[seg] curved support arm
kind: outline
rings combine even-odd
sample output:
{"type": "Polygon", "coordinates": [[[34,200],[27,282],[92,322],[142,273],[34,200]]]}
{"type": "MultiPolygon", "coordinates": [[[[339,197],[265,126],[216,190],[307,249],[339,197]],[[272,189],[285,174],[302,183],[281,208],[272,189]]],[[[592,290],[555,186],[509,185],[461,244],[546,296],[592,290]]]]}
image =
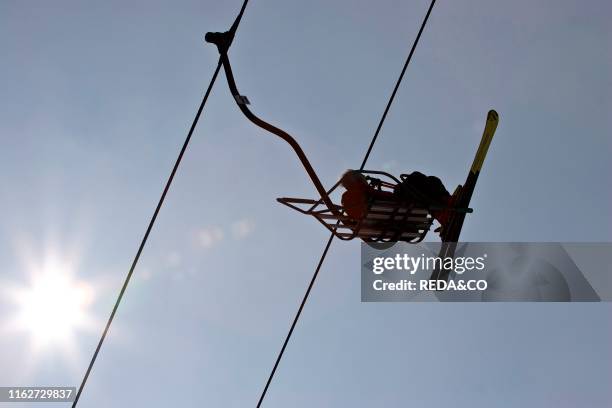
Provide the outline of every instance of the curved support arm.
{"type": "Polygon", "coordinates": [[[244,101],[237,88],[227,53],[230,44],[233,39],[234,32],[230,31],[223,33],[207,33],[205,37],[206,41],[216,45],[220,53],[220,57],[232,95],[242,113],[252,122],[259,127],[279,137],[285,141],[291,146],[301,162],[326,206],[337,216],[340,214],[331,200],[328,194],[299,144],[294,138],[284,131],[272,125],[261,119],[249,110],[244,101]]]}

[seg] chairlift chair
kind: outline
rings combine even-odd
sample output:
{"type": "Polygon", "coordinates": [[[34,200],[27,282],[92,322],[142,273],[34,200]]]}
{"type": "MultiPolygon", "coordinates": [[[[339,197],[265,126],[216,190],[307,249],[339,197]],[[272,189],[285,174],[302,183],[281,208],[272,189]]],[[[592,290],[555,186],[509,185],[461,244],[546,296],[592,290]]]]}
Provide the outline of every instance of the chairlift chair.
{"type": "MultiPolygon", "coordinates": [[[[358,219],[351,217],[342,205],[334,203],[331,196],[340,184],[340,180],[328,190],[325,189],[297,141],[286,132],[264,121],[250,111],[248,98],[238,92],[227,52],[233,39],[233,30],[222,33],[206,33],[206,41],[217,46],[231,93],[240,110],[251,122],[286,141],[294,150],[312,181],[319,194],[319,198],[298,198],[284,197],[276,199],[281,203],[303,214],[312,216],[339,239],[348,240],[359,238],[366,242],[389,242],[402,241],[410,243],[417,243],[422,241],[431,227],[434,220],[432,213],[436,211],[446,211],[449,218],[447,225],[439,231],[442,242],[457,242],[466,213],[473,212],[469,204],[477,178],[498,122],[498,114],[493,110],[488,112],[485,130],[472,166],[463,186],[458,186],[453,195],[455,199],[452,206],[442,206],[435,204],[421,191],[411,191],[411,199],[407,199],[398,194],[385,194],[386,198],[372,197],[368,199],[367,208],[364,215],[358,219]]],[[[399,179],[386,172],[370,170],[358,170],[367,180],[370,188],[374,191],[394,193],[401,184],[403,188],[411,188],[403,183],[408,175],[402,174],[399,179]]]]}

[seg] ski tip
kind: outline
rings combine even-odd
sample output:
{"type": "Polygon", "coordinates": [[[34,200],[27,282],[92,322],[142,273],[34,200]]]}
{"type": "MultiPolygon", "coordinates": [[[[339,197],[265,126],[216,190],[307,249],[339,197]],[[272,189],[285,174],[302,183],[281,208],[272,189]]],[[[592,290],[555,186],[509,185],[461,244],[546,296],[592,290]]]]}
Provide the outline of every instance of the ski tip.
{"type": "Polygon", "coordinates": [[[491,109],[488,113],[487,116],[487,120],[490,121],[496,121],[496,123],[499,119],[499,116],[497,112],[495,110],[491,109]]]}
{"type": "Polygon", "coordinates": [[[471,169],[470,168],[471,173],[476,173],[480,171],[482,167],[484,160],[498,125],[499,116],[495,110],[490,110],[487,115],[487,119],[480,144],[476,153],[471,169]]]}

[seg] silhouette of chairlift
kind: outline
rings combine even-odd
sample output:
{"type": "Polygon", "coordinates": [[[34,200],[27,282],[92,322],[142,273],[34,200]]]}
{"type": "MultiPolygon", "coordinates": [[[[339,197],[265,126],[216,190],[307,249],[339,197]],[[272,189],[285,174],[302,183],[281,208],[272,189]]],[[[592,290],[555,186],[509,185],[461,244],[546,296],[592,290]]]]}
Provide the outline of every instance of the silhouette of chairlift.
{"type": "MultiPolygon", "coordinates": [[[[242,113],[256,125],[286,141],[294,150],[312,181],[321,198],[315,199],[284,197],[276,199],[281,203],[303,214],[312,216],[338,238],[345,241],[359,238],[366,242],[385,242],[404,241],[410,243],[418,243],[424,239],[433,222],[432,211],[447,211],[451,214],[448,226],[441,231],[440,235],[443,242],[457,242],[465,215],[474,211],[468,205],[483,161],[496,128],[498,119],[497,113],[493,110],[488,113],[486,127],[477,153],[465,184],[457,187],[454,195],[458,197],[453,207],[443,207],[429,204],[432,200],[413,188],[410,192],[411,200],[402,199],[399,195],[386,194],[384,199],[369,197],[366,214],[360,219],[354,219],[349,216],[343,206],[333,202],[331,196],[340,184],[340,180],[328,190],[325,189],[302,149],[295,139],[284,131],[264,121],[251,112],[247,106],[250,102],[247,97],[240,94],[237,88],[227,53],[234,37],[234,29],[223,33],[207,33],[204,40],[217,46],[229,87],[233,97],[242,113]]],[[[399,185],[403,188],[412,189],[409,185],[401,183],[409,176],[402,173],[399,180],[391,174],[382,171],[366,170],[358,170],[366,179],[371,189],[382,192],[394,192],[399,185]]]]}
{"type": "MultiPolygon", "coordinates": [[[[411,243],[418,243],[424,239],[434,220],[430,211],[443,208],[423,204],[419,205],[413,201],[402,200],[398,195],[388,194],[389,199],[369,196],[367,210],[363,218],[354,219],[349,216],[342,205],[333,204],[335,212],[324,203],[323,198],[317,200],[311,199],[284,197],[276,199],[281,203],[304,214],[313,216],[338,238],[342,240],[350,240],[358,237],[367,242],[386,242],[403,241],[411,243]]],[[[366,170],[357,171],[366,178],[371,189],[376,191],[393,193],[401,182],[391,174],[382,171],[366,170]]],[[[340,180],[326,192],[328,196],[332,194],[340,184],[340,180]]],[[[431,202],[428,198],[423,197],[422,203],[431,202]]],[[[423,193],[412,191],[415,196],[423,193]]]]}

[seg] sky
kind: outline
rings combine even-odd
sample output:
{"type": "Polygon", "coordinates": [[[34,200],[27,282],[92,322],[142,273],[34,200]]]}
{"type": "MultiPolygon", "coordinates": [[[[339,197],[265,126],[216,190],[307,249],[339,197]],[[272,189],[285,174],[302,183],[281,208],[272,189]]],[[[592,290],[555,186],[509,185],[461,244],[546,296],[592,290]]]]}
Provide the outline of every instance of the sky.
{"type": "MultiPolygon", "coordinates": [[[[227,30],[241,2],[181,1],[4,1],[0,2],[0,198],[0,299],[0,386],[78,385],[217,61],[217,50],[203,41],[205,32],[227,30]],[[52,259],[88,289],[89,322],[76,332],[69,347],[35,349],[30,333],[6,327],[19,313],[6,289],[29,285],[36,268],[52,259]]],[[[329,234],[315,221],[275,203],[279,196],[314,197],[316,192],[290,148],[241,117],[220,75],[79,403],[84,407],[233,407],[254,406],[329,234]]],[[[480,138],[488,109],[497,109],[501,121],[482,171],[461,238],[467,241],[611,242],[610,175],[612,88],[611,4],[605,1],[475,1],[438,1],[367,166],[397,174],[417,170],[440,177],[450,190],[464,180],[480,138]]],[[[609,407],[612,402],[612,337],[610,304],[500,304],[360,303],[359,242],[336,242],[332,247],[267,396],[264,407],[522,407],[609,407]]],[[[256,114],[288,131],[299,141],[325,185],[333,185],[345,169],[358,167],[429,3],[425,1],[251,1],[230,52],[237,83],[256,114]]]]}

